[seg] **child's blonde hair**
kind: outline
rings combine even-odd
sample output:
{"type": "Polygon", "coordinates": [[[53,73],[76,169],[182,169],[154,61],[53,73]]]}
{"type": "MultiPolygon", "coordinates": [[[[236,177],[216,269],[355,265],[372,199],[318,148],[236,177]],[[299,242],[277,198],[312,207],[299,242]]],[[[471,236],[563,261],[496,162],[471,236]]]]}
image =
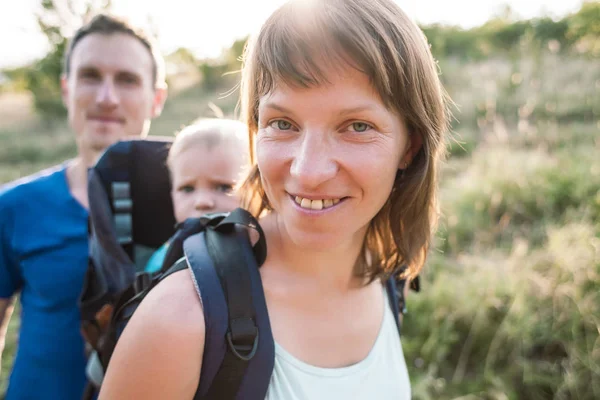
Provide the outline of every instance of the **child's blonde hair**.
{"type": "MultiPolygon", "coordinates": [[[[171,169],[173,161],[177,156],[187,149],[194,146],[202,145],[209,151],[220,145],[228,143],[228,144],[239,143],[244,150],[248,149],[248,131],[246,125],[239,121],[230,119],[210,118],[200,118],[184,128],[176,134],[175,138],[170,148],[167,160],[168,167],[171,169]]],[[[249,159],[249,154],[245,151],[239,157],[249,159]]]]}
{"type": "Polygon", "coordinates": [[[258,107],[260,98],[270,93],[281,82],[299,88],[314,87],[327,83],[325,68],[331,65],[347,65],[357,68],[368,76],[385,105],[403,118],[410,135],[419,135],[423,145],[407,169],[398,173],[389,199],[372,221],[367,233],[362,254],[356,265],[356,274],[373,280],[397,272],[401,266],[408,265],[407,275],[416,276],[425,262],[433,231],[437,223],[437,190],[438,170],[445,151],[445,137],[449,122],[448,99],[438,76],[438,69],[422,31],[392,0],[300,0],[288,2],[273,13],[263,26],[257,37],[249,42],[244,55],[241,101],[243,114],[248,126],[252,167],[246,180],[241,187],[242,205],[256,216],[271,209],[261,183],[261,178],[253,148],[254,137],[258,129],[258,107]]]}

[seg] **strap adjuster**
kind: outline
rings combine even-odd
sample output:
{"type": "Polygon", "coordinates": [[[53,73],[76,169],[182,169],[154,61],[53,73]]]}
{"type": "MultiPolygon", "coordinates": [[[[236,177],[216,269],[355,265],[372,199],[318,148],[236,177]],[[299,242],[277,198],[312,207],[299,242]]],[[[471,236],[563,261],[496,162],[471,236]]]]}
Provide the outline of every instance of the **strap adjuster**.
{"type": "Polygon", "coordinates": [[[244,361],[250,361],[256,353],[258,346],[258,342],[259,332],[253,320],[249,318],[238,318],[240,319],[235,319],[230,322],[230,330],[227,332],[226,337],[229,348],[236,357],[244,361]]]}
{"type": "Polygon", "coordinates": [[[118,242],[122,245],[126,245],[132,243],[133,239],[132,234],[132,210],[133,206],[131,196],[130,184],[127,182],[112,182],[112,188],[114,215],[115,228],[118,242]]]}

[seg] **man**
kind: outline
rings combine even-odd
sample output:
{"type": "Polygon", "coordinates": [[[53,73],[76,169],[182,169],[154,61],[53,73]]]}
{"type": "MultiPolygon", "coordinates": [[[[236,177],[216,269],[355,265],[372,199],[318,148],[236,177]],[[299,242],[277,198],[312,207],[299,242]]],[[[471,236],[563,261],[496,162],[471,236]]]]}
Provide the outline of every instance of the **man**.
{"type": "Polygon", "coordinates": [[[80,399],[86,382],[85,373],[86,362],[84,342],[80,333],[80,321],[77,303],[87,266],[88,247],[87,228],[88,208],[87,185],[87,170],[108,146],[128,136],[143,136],[147,134],[151,119],[160,114],[166,97],[163,60],[149,37],[116,17],[100,14],[76,32],[65,55],[64,73],[61,82],[63,100],[68,111],[68,119],[76,139],[78,154],[76,158],[63,164],[17,181],[0,188],[0,356],[3,349],[8,321],[12,313],[15,294],[20,291],[22,311],[18,350],[9,383],[6,399],[80,399]]]}

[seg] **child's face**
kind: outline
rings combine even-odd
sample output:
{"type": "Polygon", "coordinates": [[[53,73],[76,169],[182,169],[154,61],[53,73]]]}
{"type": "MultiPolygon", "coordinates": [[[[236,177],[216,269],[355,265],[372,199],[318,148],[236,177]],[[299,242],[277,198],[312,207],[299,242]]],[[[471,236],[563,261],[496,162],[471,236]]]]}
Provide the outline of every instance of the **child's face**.
{"type": "Polygon", "coordinates": [[[233,195],[233,188],[240,178],[245,159],[242,146],[234,145],[227,143],[222,143],[209,150],[204,144],[196,144],[184,150],[173,159],[171,164],[172,186],[172,197],[176,221],[181,222],[188,218],[197,217],[207,213],[231,211],[239,206],[239,198],[233,195]]]}

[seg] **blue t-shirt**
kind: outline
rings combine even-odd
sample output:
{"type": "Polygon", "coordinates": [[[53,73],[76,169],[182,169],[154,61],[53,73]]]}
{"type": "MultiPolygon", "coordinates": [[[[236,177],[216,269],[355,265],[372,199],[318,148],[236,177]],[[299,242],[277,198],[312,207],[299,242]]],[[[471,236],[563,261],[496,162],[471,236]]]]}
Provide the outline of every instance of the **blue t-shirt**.
{"type": "Polygon", "coordinates": [[[46,399],[74,400],[81,398],[86,381],[85,374],[86,359],[84,342],[80,332],[80,316],[77,305],[87,267],[88,247],[87,225],[88,211],[70,194],[66,174],[66,165],[62,165],[0,187],[0,298],[9,298],[20,291],[21,311],[21,322],[18,348],[5,400],[46,399]]]}

